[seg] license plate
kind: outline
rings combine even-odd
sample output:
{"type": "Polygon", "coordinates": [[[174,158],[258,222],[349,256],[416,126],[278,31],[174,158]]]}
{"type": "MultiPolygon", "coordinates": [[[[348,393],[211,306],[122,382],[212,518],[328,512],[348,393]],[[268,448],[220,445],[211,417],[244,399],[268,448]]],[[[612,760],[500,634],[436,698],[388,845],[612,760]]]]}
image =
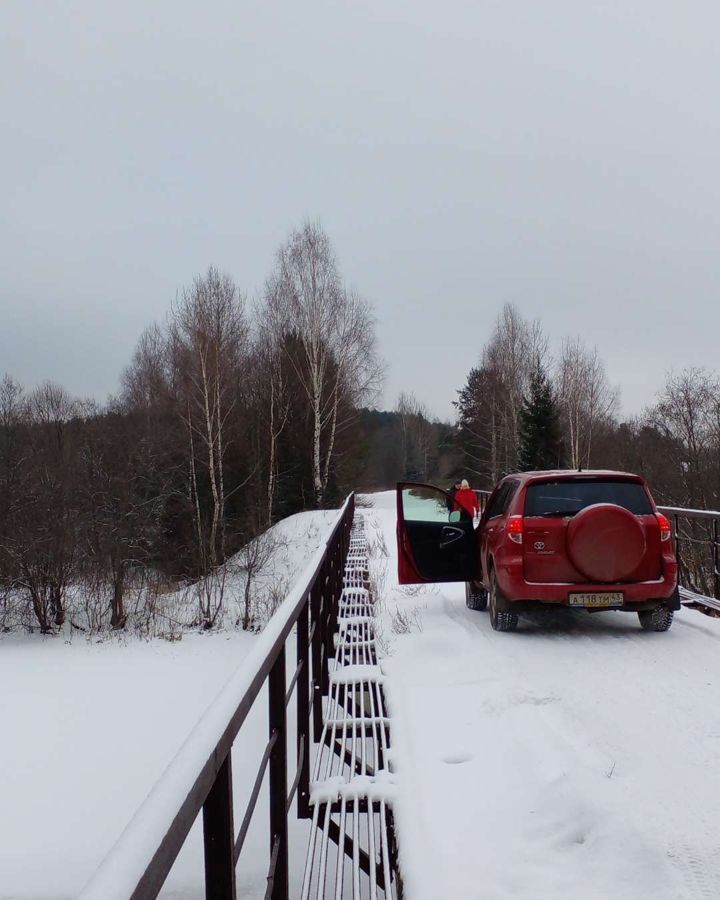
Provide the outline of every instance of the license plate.
{"type": "Polygon", "coordinates": [[[591,608],[600,607],[613,607],[622,606],[624,597],[623,592],[603,592],[599,593],[569,593],[569,606],[591,608]]]}

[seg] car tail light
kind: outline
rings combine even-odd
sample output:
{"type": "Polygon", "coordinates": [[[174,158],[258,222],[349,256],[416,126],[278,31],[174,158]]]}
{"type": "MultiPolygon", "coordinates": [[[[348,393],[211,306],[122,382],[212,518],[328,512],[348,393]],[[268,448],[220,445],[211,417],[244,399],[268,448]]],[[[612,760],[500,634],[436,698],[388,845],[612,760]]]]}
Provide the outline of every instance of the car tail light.
{"type": "Polygon", "coordinates": [[[656,516],[659,524],[661,541],[664,542],[670,539],[672,531],[671,525],[667,517],[657,512],[656,516]]]}
{"type": "Polygon", "coordinates": [[[514,542],[518,544],[522,544],[523,538],[524,525],[522,516],[518,515],[514,515],[508,519],[507,530],[508,537],[514,542]]]}

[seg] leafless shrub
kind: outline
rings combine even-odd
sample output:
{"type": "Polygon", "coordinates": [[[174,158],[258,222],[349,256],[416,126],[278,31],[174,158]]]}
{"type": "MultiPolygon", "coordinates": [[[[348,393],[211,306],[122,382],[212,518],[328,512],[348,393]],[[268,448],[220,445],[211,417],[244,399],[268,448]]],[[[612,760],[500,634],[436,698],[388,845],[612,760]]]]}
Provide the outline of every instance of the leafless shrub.
{"type": "Polygon", "coordinates": [[[375,635],[375,643],[377,648],[380,652],[380,656],[389,656],[391,649],[391,644],[379,619],[375,623],[375,627],[374,631],[375,635]]]}
{"type": "Polygon", "coordinates": [[[419,606],[414,606],[408,610],[403,610],[399,608],[391,615],[391,628],[394,634],[407,634],[413,631],[423,632],[423,628],[421,612],[419,606]]]}
{"type": "Polygon", "coordinates": [[[195,589],[198,612],[198,623],[203,629],[208,630],[222,623],[222,616],[224,608],[225,590],[227,575],[227,566],[222,566],[214,569],[209,573],[203,576],[196,582],[195,589]]]}
{"type": "Polygon", "coordinates": [[[425,592],[428,586],[423,584],[416,584],[414,585],[406,585],[398,586],[397,590],[407,597],[415,597],[425,592]]]}
{"type": "Polygon", "coordinates": [[[99,634],[108,627],[109,623],[111,603],[110,599],[111,595],[108,581],[98,577],[87,579],[73,586],[72,590],[68,592],[68,606],[69,616],[72,627],[93,634],[99,634]]]}
{"type": "Polygon", "coordinates": [[[388,576],[388,563],[385,559],[372,562],[370,567],[369,578],[369,591],[378,609],[384,608],[388,576]]]}
{"type": "Polygon", "coordinates": [[[257,590],[251,598],[251,621],[250,630],[260,631],[264,627],[286,598],[290,588],[290,579],[286,576],[276,576],[271,580],[270,584],[261,590],[257,590]]]}
{"type": "Polygon", "coordinates": [[[244,581],[242,593],[242,607],[236,623],[244,630],[255,630],[259,623],[265,624],[274,610],[282,599],[280,595],[284,588],[286,593],[288,587],[287,580],[280,576],[272,579],[269,585],[260,586],[259,582],[262,576],[266,574],[270,563],[284,544],[274,530],[268,530],[247,543],[236,555],[232,564],[234,571],[244,581]]]}
{"type": "Polygon", "coordinates": [[[368,543],[368,556],[372,558],[377,557],[389,558],[390,554],[382,531],[377,530],[374,539],[368,543]]]}
{"type": "Polygon", "coordinates": [[[26,617],[25,613],[27,606],[22,597],[8,585],[0,585],[0,632],[7,632],[23,626],[26,617]]]}

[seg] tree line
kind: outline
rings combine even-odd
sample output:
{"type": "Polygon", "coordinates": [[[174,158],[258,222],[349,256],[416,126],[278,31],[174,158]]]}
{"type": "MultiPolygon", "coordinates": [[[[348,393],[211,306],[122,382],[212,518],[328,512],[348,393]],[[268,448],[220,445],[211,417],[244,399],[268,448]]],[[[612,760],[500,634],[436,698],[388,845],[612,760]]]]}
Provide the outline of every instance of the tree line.
{"type": "MultiPolygon", "coordinates": [[[[120,629],[127,624],[127,592],[140,573],[159,572],[170,581],[205,576],[276,520],[302,509],[336,504],[352,486],[359,450],[348,429],[362,407],[374,399],[383,373],[375,346],[375,323],[370,305],[344,283],[330,240],[319,224],[305,223],[279,249],[261,298],[252,304],[229,276],[211,268],[180,293],[163,322],[151,325],[142,336],[122,377],[120,393],[105,405],[73,398],[62,386],[47,382],[28,393],[8,374],[0,385],[0,615],[36,628],[47,634],[65,624],[72,585],[92,583],[106,594],[108,625],[120,629]]],[[[198,591],[197,626],[211,628],[219,618],[217,593],[198,591]]]]}
{"type": "MultiPolygon", "coordinates": [[[[51,633],[66,622],[73,593],[102,599],[84,614],[86,627],[124,629],[128,620],[128,599],[149,576],[168,588],[194,578],[200,584],[238,550],[250,546],[274,522],[299,510],[336,505],[348,491],[391,488],[399,479],[448,484],[457,476],[468,477],[476,488],[490,488],[508,471],[565,467],[622,469],[644,474],[661,504],[707,509],[720,507],[720,378],[697,368],[668,376],[655,401],[640,415],[622,422],[618,417],[618,394],[597,351],[576,338],[563,340],[557,359],[539,322],[526,321],[512,305],[505,306],[457,397],[457,423],[439,422],[415,395],[403,392],[389,412],[371,408],[382,379],[371,306],[344,284],[330,240],[318,224],[309,223],[293,232],[279,249],[260,298],[251,303],[229,276],[211,268],[180,293],[164,320],[145,330],[123,375],[118,396],[101,405],[71,397],[61,386],[48,382],[27,393],[9,374],[0,381],[0,628],[17,623],[51,633]]],[[[223,595],[211,586],[196,591],[196,626],[213,628],[222,612],[223,595]]],[[[698,563],[693,576],[701,592],[708,593],[711,571],[698,563]]],[[[707,525],[690,524],[688,536],[707,546],[707,525]]]]}
{"type": "Polygon", "coordinates": [[[623,420],[618,417],[619,389],[611,384],[596,347],[589,347],[579,338],[564,338],[557,359],[550,354],[548,337],[538,321],[525,320],[511,303],[503,307],[477,365],[472,368],[455,404],[458,414],[458,439],[463,465],[481,487],[492,486],[507,473],[520,470],[556,468],[610,468],[634,471],[647,476],[661,502],[686,507],[717,508],[720,503],[720,379],[716,373],[696,368],[668,374],[653,403],[636,416],[623,420]]]}

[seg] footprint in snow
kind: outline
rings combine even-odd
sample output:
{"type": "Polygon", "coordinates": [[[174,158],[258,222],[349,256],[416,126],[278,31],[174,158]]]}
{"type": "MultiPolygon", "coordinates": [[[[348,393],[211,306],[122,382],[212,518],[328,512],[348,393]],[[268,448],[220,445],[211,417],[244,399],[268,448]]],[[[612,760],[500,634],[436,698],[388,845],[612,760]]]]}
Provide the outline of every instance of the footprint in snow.
{"type": "Polygon", "coordinates": [[[442,761],[447,764],[454,765],[460,764],[471,761],[474,755],[470,754],[456,753],[458,754],[453,754],[443,757],[442,761]]]}

